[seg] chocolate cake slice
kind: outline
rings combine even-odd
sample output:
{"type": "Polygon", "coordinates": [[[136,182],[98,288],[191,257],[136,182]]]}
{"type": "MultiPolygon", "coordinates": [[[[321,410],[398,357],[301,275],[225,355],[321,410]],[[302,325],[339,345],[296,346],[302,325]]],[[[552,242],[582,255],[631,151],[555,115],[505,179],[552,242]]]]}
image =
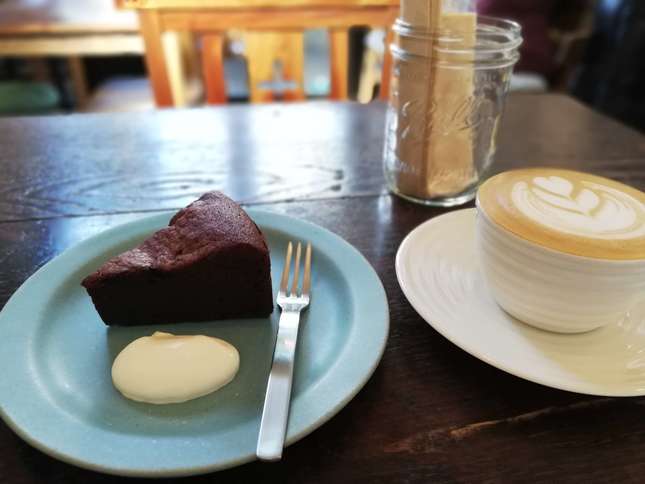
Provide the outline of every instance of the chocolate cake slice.
{"type": "Polygon", "coordinates": [[[108,325],[136,325],[267,316],[273,311],[269,250],[263,234],[240,206],[220,192],[209,192],[176,214],[167,227],[155,233],[140,245],[107,261],[95,272],[82,281],[103,321],[108,325]]]}

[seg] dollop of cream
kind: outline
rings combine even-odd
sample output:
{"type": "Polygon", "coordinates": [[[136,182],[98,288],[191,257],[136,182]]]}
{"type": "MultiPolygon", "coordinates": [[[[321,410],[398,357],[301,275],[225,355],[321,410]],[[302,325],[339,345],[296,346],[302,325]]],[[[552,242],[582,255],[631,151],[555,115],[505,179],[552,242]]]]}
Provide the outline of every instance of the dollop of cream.
{"type": "Polygon", "coordinates": [[[151,336],[138,338],[125,347],[116,358],[112,367],[112,379],[115,387],[127,398],[138,401],[156,404],[179,403],[206,395],[224,386],[233,380],[238,371],[240,360],[238,351],[233,345],[221,339],[200,335],[175,335],[163,332],[156,332],[151,336]]]}
{"type": "Polygon", "coordinates": [[[512,202],[521,213],[538,223],[562,232],[584,237],[602,239],[630,239],[645,236],[645,209],[640,201],[617,189],[588,181],[572,181],[557,175],[546,177],[536,177],[531,180],[515,182],[511,192],[512,202]]]}

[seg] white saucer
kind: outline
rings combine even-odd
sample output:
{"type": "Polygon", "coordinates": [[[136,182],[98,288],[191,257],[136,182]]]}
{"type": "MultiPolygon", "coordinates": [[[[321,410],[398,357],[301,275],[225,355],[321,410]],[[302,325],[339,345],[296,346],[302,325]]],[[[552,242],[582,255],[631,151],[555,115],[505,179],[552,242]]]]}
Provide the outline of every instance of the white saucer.
{"type": "Polygon", "coordinates": [[[413,230],[401,244],[396,257],[396,273],[401,288],[413,307],[433,328],[462,349],[483,361],[516,376],[551,387],[586,394],[608,396],[636,396],[645,394],[645,304],[638,307],[620,323],[615,323],[587,333],[570,335],[547,332],[529,326],[513,318],[498,307],[490,294],[480,271],[474,244],[476,209],[467,209],[449,213],[432,219],[413,230]]]}

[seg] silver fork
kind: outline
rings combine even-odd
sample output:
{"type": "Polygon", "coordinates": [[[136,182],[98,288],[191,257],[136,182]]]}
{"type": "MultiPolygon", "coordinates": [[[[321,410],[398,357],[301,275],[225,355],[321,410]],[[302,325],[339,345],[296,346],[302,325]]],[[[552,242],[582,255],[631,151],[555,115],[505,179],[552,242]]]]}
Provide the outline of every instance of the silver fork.
{"type": "Polygon", "coordinates": [[[311,272],[311,243],[307,244],[304,267],[304,275],[300,295],[298,291],[301,253],[301,243],[298,243],[295,256],[295,268],[290,291],[288,291],[290,269],[293,247],[289,241],[285,258],[285,264],[282,275],[277,299],[277,303],[281,309],[278,331],[272,366],[269,377],[260,428],[256,452],[257,457],[262,460],[272,461],[279,460],[282,455],[288,419],[295,353],[301,311],[308,307],[310,300],[311,272]]]}

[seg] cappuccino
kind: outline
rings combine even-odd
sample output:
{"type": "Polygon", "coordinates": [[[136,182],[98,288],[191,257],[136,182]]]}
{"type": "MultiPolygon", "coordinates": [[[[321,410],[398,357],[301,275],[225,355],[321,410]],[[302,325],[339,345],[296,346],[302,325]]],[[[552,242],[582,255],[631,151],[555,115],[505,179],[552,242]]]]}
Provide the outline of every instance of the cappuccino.
{"type": "Polygon", "coordinates": [[[645,259],[645,193],[620,183],[598,176],[563,169],[541,168],[516,170],[499,174],[486,181],[480,188],[477,195],[477,207],[495,224],[523,239],[549,249],[585,257],[616,260],[630,260],[645,259]]]}
{"type": "Polygon", "coordinates": [[[505,311],[528,324],[547,330],[571,333],[587,331],[608,324],[619,323],[628,311],[645,296],[645,194],[628,186],[597,176],[566,170],[545,168],[511,171],[494,176],[481,186],[477,195],[477,244],[481,267],[489,288],[496,301],[505,311]]]}

